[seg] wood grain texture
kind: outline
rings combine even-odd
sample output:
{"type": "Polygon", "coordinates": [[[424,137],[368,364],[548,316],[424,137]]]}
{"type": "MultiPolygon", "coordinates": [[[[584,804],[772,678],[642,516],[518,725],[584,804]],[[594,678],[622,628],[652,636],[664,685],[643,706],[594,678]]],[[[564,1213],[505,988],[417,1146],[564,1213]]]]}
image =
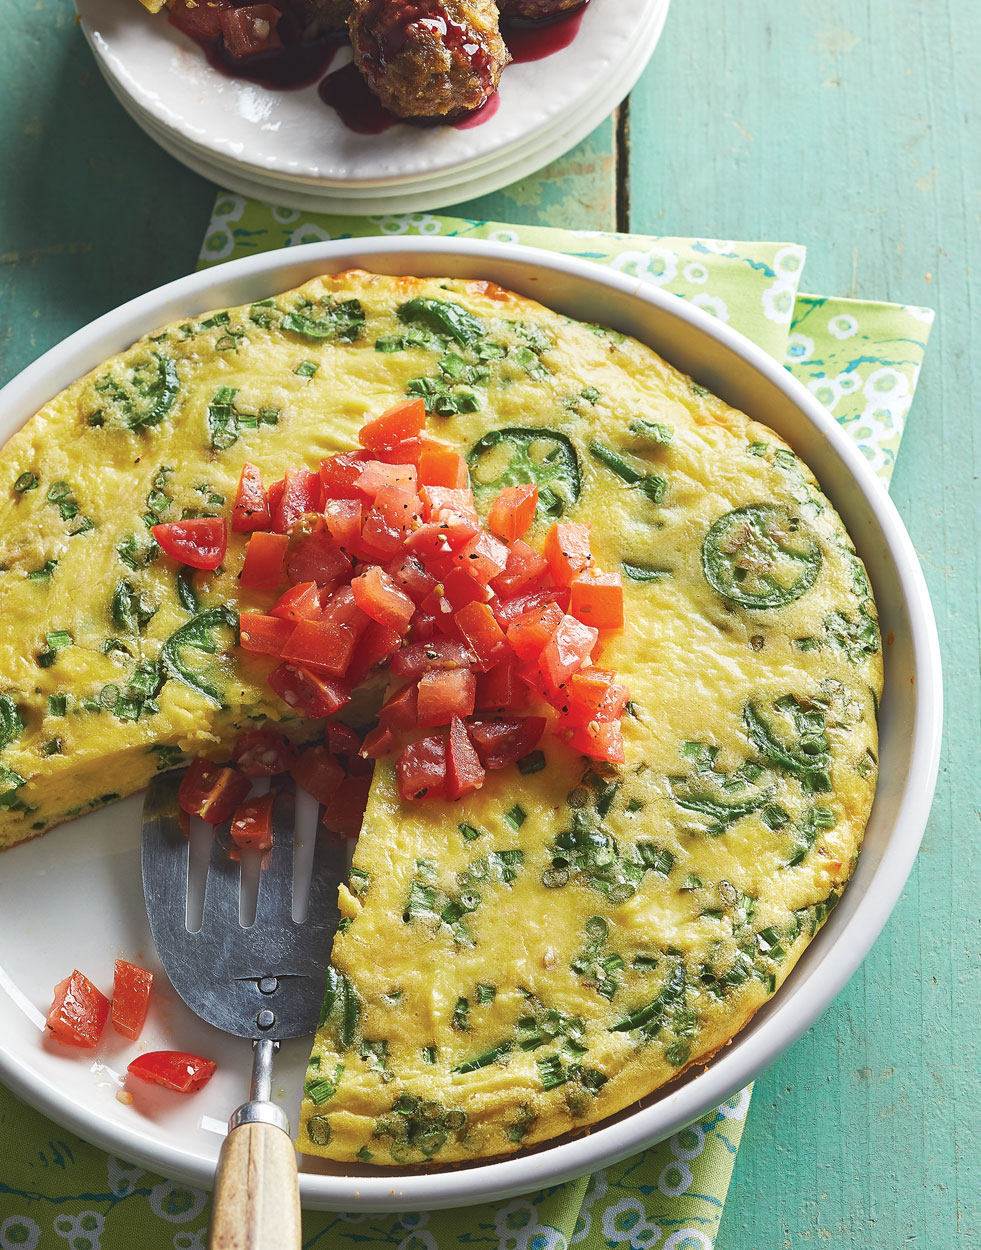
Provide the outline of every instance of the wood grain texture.
{"type": "Polygon", "coordinates": [[[978,232],[981,5],[946,0],[768,0],[720,5],[713,0],[674,3],[663,40],[630,105],[630,226],[635,230],[741,239],[789,239],[808,245],[804,289],[930,305],[939,313],[892,489],[922,562],[936,610],[945,662],[946,738],[939,789],[922,852],[901,902],[864,966],[820,1022],[758,1084],[720,1235],[720,1250],[790,1250],[807,1241],[883,1250],[918,1244],[940,1250],[981,1245],[979,1110],[979,809],[979,532],[978,315],[971,283],[981,261],[978,232]]]}
{"type": "Polygon", "coordinates": [[[271,1124],[257,1122],[244,1124],[230,1132],[222,1144],[213,1192],[208,1250],[301,1250],[301,1220],[296,1157],[292,1140],[282,1129],[271,1124]]]}

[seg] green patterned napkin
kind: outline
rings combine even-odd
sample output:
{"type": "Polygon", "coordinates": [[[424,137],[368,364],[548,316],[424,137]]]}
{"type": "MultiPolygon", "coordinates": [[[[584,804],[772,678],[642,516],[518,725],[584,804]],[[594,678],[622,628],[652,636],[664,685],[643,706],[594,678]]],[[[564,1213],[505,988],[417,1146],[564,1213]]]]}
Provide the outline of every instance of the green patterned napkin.
{"type": "MultiPolygon", "coordinates": [[[[640,236],[475,222],[423,213],[366,218],[300,213],[221,192],[201,251],[201,268],[259,251],[328,239],[394,235],[478,237],[527,244],[596,261],[645,280],[695,304],[742,332],[791,369],[850,433],[882,480],[889,482],[933,318],[931,309],[803,295],[797,291],[806,251],[799,245],[640,236]]],[[[464,1250],[471,1246],[505,1250],[713,1250],[751,1095],[751,1086],[664,1143],[588,1177],[502,1203],[457,1210],[384,1215],[305,1213],[304,1250],[464,1250]]],[[[0,1087],[0,1250],[206,1250],[207,1194],[107,1155],[28,1108],[0,1087]]]]}

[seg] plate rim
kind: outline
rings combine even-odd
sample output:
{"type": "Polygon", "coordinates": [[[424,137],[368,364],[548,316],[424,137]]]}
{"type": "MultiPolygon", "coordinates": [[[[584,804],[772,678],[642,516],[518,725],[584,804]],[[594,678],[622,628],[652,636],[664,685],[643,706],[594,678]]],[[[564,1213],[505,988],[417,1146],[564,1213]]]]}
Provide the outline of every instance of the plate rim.
{"type": "MultiPolygon", "coordinates": [[[[74,332],[21,371],[0,390],[0,413],[10,407],[27,419],[65,386],[114,352],[124,330],[128,342],[172,319],[257,297],[254,290],[279,291],[304,281],[303,273],[385,265],[385,256],[394,258],[395,273],[448,262],[478,274],[482,264],[511,265],[529,272],[545,270],[648,303],[737,358],[783,396],[830,445],[885,539],[903,605],[910,615],[910,660],[915,672],[915,710],[908,740],[909,768],[898,789],[901,796],[881,858],[871,871],[875,890],[866,889],[842,928],[836,911],[809,949],[822,951],[807,973],[807,1001],[792,993],[773,999],[770,1012],[749,1038],[745,1029],[695,1077],[660,1095],[654,1105],[629,1109],[585,1134],[540,1149],[463,1169],[400,1175],[329,1175],[300,1172],[301,1198],[309,1209],[374,1211],[436,1209],[504,1198],[593,1171],[665,1139],[729,1098],[774,1061],[809,1028],[855,972],[883,928],[899,898],[921,842],[937,779],[942,721],[942,673],[936,625],[923,573],[897,508],[849,436],[798,380],[747,338],[699,308],[656,287],[582,259],[547,253],[521,245],[455,238],[384,238],[320,242],[251,256],[182,277],[126,302],[74,332]],[[831,961],[822,948],[833,944],[837,958],[831,961]]],[[[102,1120],[63,1101],[14,1054],[0,1050],[0,1076],[24,1100],[103,1149],[137,1161],[161,1174],[209,1189],[212,1179],[194,1158],[152,1142],[147,1133],[102,1120]]]]}

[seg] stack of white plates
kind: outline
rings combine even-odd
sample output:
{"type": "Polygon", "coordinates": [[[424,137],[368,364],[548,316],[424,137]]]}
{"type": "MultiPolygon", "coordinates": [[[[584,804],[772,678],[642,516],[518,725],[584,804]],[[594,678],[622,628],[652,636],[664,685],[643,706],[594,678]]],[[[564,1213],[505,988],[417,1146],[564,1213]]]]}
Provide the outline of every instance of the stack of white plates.
{"type": "MultiPolygon", "coordinates": [[[[367,214],[424,211],[490,192],[537,170],[578,143],[620,103],[640,76],[660,36],[671,0],[591,0],[573,42],[544,59],[513,64],[503,74],[497,110],[480,124],[467,127],[397,125],[374,136],[355,133],[320,99],[316,86],[278,91],[220,73],[209,66],[202,51],[160,15],[152,16],[135,0],[75,0],[84,31],[106,81],[127,112],[163,149],[199,174],[240,193],[307,211],[367,214]]],[[[351,58],[346,48],[331,62],[331,73],[351,58]]]]}

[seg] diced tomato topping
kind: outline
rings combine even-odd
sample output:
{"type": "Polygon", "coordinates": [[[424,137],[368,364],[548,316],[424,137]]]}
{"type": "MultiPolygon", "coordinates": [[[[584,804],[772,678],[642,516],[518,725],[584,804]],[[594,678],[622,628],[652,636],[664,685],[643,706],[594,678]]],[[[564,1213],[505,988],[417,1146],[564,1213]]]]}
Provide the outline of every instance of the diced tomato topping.
{"type": "Polygon", "coordinates": [[[374,506],[392,528],[399,530],[403,538],[421,525],[422,514],[419,497],[414,491],[398,485],[384,486],[375,497],[374,506]]]}
{"type": "Polygon", "coordinates": [[[324,517],[327,530],[340,550],[346,553],[355,554],[359,551],[363,518],[363,510],[361,501],[357,499],[337,499],[327,498],[324,504],[324,517]]]}
{"type": "Polygon", "coordinates": [[[516,658],[512,652],[501,661],[485,672],[478,674],[476,692],[475,707],[482,710],[505,711],[512,710],[523,701],[525,691],[518,679],[516,658]]]}
{"type": "Polygon", "coordinates": [[[546,536],[543,552],[555,581],[560,585],[566,586],[591,563],[591,551],[588,525],[577,523],[566,523],[556,522],[546,536]]]}
{"type": "Polygon", "coordinates": [[[110,1012],[110,1001],[82,974],[76,969],[71,975],[55,986],[52,1005],[47,1015],[46,1025],[56,1040],[65,1044],[83,1048],[94,1048],[99,1040],[110,1012]]]}
{"type": "Polygon", "coordinates": [[[505,569],[509,555],[508,547],[485,531],[480,531],[467,542],[456,555],[456,560],[465,571],[481,584],[486,585],[505,569]]]}
{"type": "Polygon", "coordinates": [[[472,743],[462,719],[455,715],[451,720],[446,746],[446,796],[451,799],[457,799],[480,788],[483,784],[485,777],[485,770],[472,743]]]}
{"type": "Polygon", "coordinates": [[[378,507],[371,507],[365,515],[358,550],[359,558],[377,563],[387,563],[401,551],[405,536],[400,526],[392,521],[385,511],[378,507]]]}
{"type": "Polygon", "coordinates": [[[571,722],[583,724],[593,721],[608,722],[618,720],[622,716],[630,697],[627,687],[617,682],[615,670],[596,667],[589,667],[573,675],[565,692],[566,714],[571,722]]]}
{"type": "Polygon", "coordinates": [[[225,518],[213,517],[204,517],[155,525],[150,528],[154,538],[164,552],[181,563],[200,569],[214,570],[220,566],[225,557],[227,549],[227,524],[225,518]]]}
{"type": "Polygon", "coordinates": [[[270,51],[284,46],[275,28],[282,15],[281,11],[269,4],[260,4],[220,11],[221,31],[225,45],[230,55],[235,58],[243,58],[270,51]]]}
{"type": "Polygon", "coordinates": [[[332,535],[326,529],[311,533],[290,549],[286,564],[287,577],[293,584],[314,581],[320,586],[333,585],[338,579],[349,575],[352,562],[350,557],[341,551],[332,535]]]}
{"type": "Polygon", "coordinates": [[[449,724],[454,717],[465,718],[473,713],[476,688],[476,676],[470,669],[459,668],[454,670],[431,670],[423,674],[419,680],[417,696],[417,722],[422,727],[433,727],[449,724]]]}
{"type": "Polygon", "coordinates": [[[336,680],[332,680],[309,669],[284,663],[280,665],[269,674],[267,681],[272,690],[293,710],[307,718],[323,718],[333,715],[350,700],[350,689],[346,684],[336,680]]]}
{"type": "Polygon", "coordinates": [[[153,980],[153,974],[141,967],[121,959],[115,959],[111,1018],[113,1027],[116,1032],[132,1040],[138,1039],[146,1019],[153,980]]]}
{"type": "Polygon", "coordinates": [[[314,581],[296,583],[288,589],[276,602],[270,610],[272,616],[295,622],[301,620],[321,620],[322,610],[321,590],[314,581]]]}
{"type": "Polygon", "coordinates": [[[508,560],[505,570],[493,579],[491,585],[497,595],[503,599],[513,597],[527,591],[540,588],[549,565],[544,557],[519,538],[510,543],[508,560]]]}
{"type": "Polygon", "coordinates": [[[348,726],[337,721],[328,721],[326,728],[326,738],[328,749],[335,755],[357,755],[361,746],[361,740],[358,734],[348,726]]]}
{"type": "Polygon", "coordinates": [[[487,586],[462,567],[456,567],[451,569],[442,576],[443,597],[448,600],[452,611],[458,610],[471,603],[486,604],[493,596],[487,586]]]}
{"type": "Polygon", "coordinates": [[[532,660],[538,658],[549,641],[555,633],[563,619],[563,613],[556,603],[549,601],[521,616],[507,627],[507,640],[514,651],[521,659],[532,660]]]}
{"type": "Polygon", "coordinates": [[[323,672],[336,677],[345,673],[352,657],[356,641],[356,635],[350,627],[326,620],[316,621],[300,621],[295,626],[293,632],[281,653],[284,660],[323,672]]]}
{"type": "Polygon", "coordinates": [[[224,766],[196,757],[190,764],[181,781],[178,793],[178,802],[181,809],[191,815],[198,816],[208,824],[219,824],[230,818],[237,805],[245,798],[251,787],[250,779],[235,768],[224,766]]]}
{"type": "Polygon", "coordinates": [[[274,776],[288,771],[296,753],[295,747],[285,736],[269,729],[257,729],[246,732],[238,738],[233,748],[233,758],[240,771],[250,778],[274,776]]]}
{"type": "Polygon", "coordinates": [[[427,563],[442,557],[451,557],[452,551],[448,537],[442,528],[434,523],[425,523],[406,537],[405,545],[408,551],[427,563]]]}
{"type": "Polygon", "coordinates": [[[492,605],[496,619],[505,630],[522,617],[554,603],[563,614],[568,606],[569,592],[566,588],[549,587],[538,591],[530,592],[507,599],[501,600],[492,605]]]}
{"type": "Polygon", "coordinates": [[[534,519],[538,502],[538,489],[536,484],[524,484],[516,486],[504,488],[493,502],[488,517],[489,528],[497,535],[509,542],[519,538],[526,532],[534,519]]]}
{"type": "Polygon", "coordinates": [[[323,822],[326,829],[342,836],[354,839],[358,837],[363,820],[371,783],[371,775],[347,776],[339,784],[324,813],[323,822]]]}
{"type": "MultiPolygon", "coordinates": [[[[411,682],[390,696],[380,709],[378,715],[380,722],[394,730],[411,730],[418,722],[418,688],[416,682],[411,682]]],[[[432,671],[460,672],[467,670],[458,669],[456,670],[429,670],[432,671]]]]}
{"type": "Polygon", "coordinates": [[[265,852],[273,848],[273,830],[272,819],[275,794],[270,791],[264,795],[251,797],[237,807],[233,815],[230,827],[231,838],[241,850],[253,850],[265,852]]]}
{"type": "Polygon", "coordinates": [[[411,598],[415,604],[421,603],[432,590],[437,580],[427,572],[418,558],[408,553],[402,559],[393,561],[387,570],[397,587],[411,598]]]}
{"type": "Polygon", "coordinates": [[[359,431],[358,440],[362,447],[372,450],[383,448],[389,448],[402,441],[417,438],[424,433],[426,424],[426,415],[424,403],[420,397],[401,401],[375,418],[365,422],[359,431]]]}
{"type": "Polygon", "coordinates": [[[542,716],[504,719],[473,719],[468,724],[469,734],[482,764],[489,770],[498,770],[515,763],[536,747],[545,729],[546,721],[542,716]]]}
{"type": "Polygon", "coordinates": [[[292,526],[306,514],[317,511],[321,508],[322,486],[318,474],[306,469],[296,469],[286,471],[282,494],[273,509],[273,529],[280,534],[288,533],[292,526]]]}
{"type": "Polygon", "coordinates": [[[323,604],[321,620],[333,625],[342,625],[350,629],[356,636],[360,636],[369,625],[370,619],[358,606],[351,585],[339,587],[323,604]]]}
{"type": "Polygon", "coordinates": [[[233,511],[232,530],[238,532],[264,531],[271,529],[272,517],[262,479],[261,469],[247,462],[243,466],[239,482],[233,511]]]}
{"type": "Polygon", "coordinates": [[[372,620],[357,642],[347,673],[348,680],[353,684],[360,682],[372,671],[382,665],[394,655],[402,643],[402,636],[397,632],[372,620]]]}
{"type": "Polygon", "coordinates": [[[446,779],[446,746],[442,737],[428,736],[406,746],[399,757],[396,767],[397,782],[400,796],[404,801],[416,801],[427,797],[436,797],[444,794],[446,779]]]}
{"type": "Polygon", "coordinates": [[[362,574],[352,580],[351,586],[356,602],[363,612],[382,625],[401,633],[406,631],[415,611],[415,604],[409,596],[399,589],[390,575],[378,566],[371,566],[362,574]]]}
{"type": "Polygon", "coordinates": [[[384,757],[392,753],[396,746],[396,740],[392,730],[384,724],[380,724],[367,734],[361,747],[360,754],[365,760],[376,760],[384,757]]]}
{"type": "Polygon", "coordinates": [[[541,672],[548,687],[557,692],[572,676],[587,664],[598,638],[598,630],[581,622],[569,615],[565,615],[543,649],[540,659],[541,672]]]}
{"type": "Polygon", "coordinates": [[[358,490],[373,499],[386,487],[398,487],[415,495],[417,484],[417,472],[414,466],[406,464],[393,464],[376,460],[369,460],[364,466],[355,483],[358,490]]]}
{"type": "Polygon", "coordinates": [[[613,763],[625,763],[625,756],[622,732],[619,721],[607,722],[594,722],[574,728],[570,733],[563,732],[561,736],[574,749],[590,758],[613,763]]]}
{"type": "Polygon", "coordinates": [[[288,546],[288,539],[285,534],[258,532],[251,534],[246,550],[245,557],[239,580],[243,586],[260,589],[277,589],[281,583],[283,566],[288,546]]]}
{"type": "Polygon", "coordinates": [[[426,671],[432,669],[450,669],[470,666],[471,658],[468,648],[460,642],[445,638],[435,638],[429,641],[412,643],[404,647],[393,656],[391,667],[392,673],[397,676],[417,679],[426,671]]]}
{"type": "Polygon", "coordinates": [[[242,647],[246,650],[280,657],[296,626],[296,621],[276,616],[253,613],[241,613],[239,619],[240,641],[242,647]]]}
{"type": "Polygon", "coordinates": [[[604,572],[589,566],[572,581],[569,612],[582,621],[599,629],[619,629],[623,627],[624,621],[622,576],[618,571],[604,572]]]}
{"type": "Polygon", "coordinates": [[[469,474],[466,461],[459,453],[448,447],[434,445],[421,448],[418,465],[419,479],[420,485],[442,487],[457,490],[466,490],[469,486],[469,474]]]}
{"type": "MultiPolygon", "coordinates": [[[[472,491],[468,488],[450,488],[435,486],[424,486],[421,492],[427,515],[426,519],[432,521],[441,521],[451,517],[468,519],[479,527],[479,521],[474,503],[472,491]]],[[[475,528],[471,533],[477,532],[475,528]]]]}
{"type": "Polygon", "coordinates": [[[216,1068],[214,1062],[189,1053],[174,1051],[155,1051],[140,1055],[128,1065],[127,1071],[139,1079],[181,1093],[194,1093],[209,1081],[216,1068]]]}
{"type": "Polygon", "coordinates": [[[476,658],[476,667],[485,671],[506,659],[510,651],[507,639],[488,604],[472,602],[455,612],[454,617],[457,627],[476,658]]]}
{"type": "Polygon", "coordinates": [[[344,771],[340,763],[325,745],[317,744],[304,750],[296,759],[290,769],[291,775],[298,785],[312,795],[322,804],[328,804],[344,776],[344,771]]]}
{"type": "Polygon", "coordinates": [[[364,497],[354,484],[371,457],[362,452],[346,452],[326,458],[320,462],[319,474],[326,500],[351,499],[359,501],[364,497]]]}

